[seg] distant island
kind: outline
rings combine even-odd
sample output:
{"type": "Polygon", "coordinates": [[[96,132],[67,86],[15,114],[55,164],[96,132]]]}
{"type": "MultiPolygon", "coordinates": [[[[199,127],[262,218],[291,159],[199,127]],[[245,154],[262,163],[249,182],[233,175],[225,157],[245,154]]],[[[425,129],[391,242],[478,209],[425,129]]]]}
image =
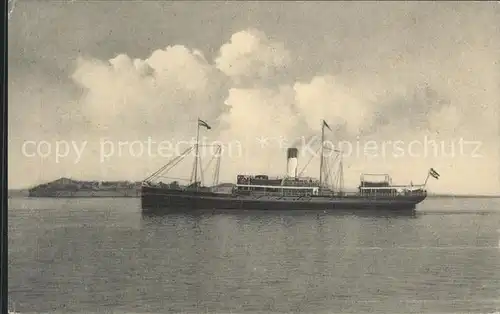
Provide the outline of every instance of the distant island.
{"type": "Polygon", "coordinates": [[[89,197],[140,197],[140,192],[141,182],[121,181],[93,181],[75,180],[68,178],[61,178],[54,181],[38,185],[28,189],[16,190],[9,194],[9,196],[14,195],[18,196],[39,197],[74,197],[78,198],[89,197]]]}
{"type": "MultiPolygon", "coordinates": [[[[67,178],[61,178],[50,182],[38,185],[32,188],[26,189],[8,189],[8,197],[51,197],[56,198],[73,197],[77,198],[90,197],[140,197],[142,181],[91,181],[75,180],[67,178]]],[[[500,195],[474,195],[452,194],[428,194],[428,198],[500,198],[500,195]]],[[[230,193],[235,184],[233,183],[222,183],[212,188],[218,192],[230,193]]],[[[170,184],[177,184],[177,182],[173,182],[170,184]]]]}

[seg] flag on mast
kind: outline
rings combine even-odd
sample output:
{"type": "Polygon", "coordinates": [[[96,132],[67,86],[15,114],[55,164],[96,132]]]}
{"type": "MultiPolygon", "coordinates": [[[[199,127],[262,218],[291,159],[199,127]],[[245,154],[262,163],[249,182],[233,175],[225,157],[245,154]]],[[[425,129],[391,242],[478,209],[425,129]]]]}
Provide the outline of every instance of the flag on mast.
{"type": "Polygon", "coordinates": [[[432,168],[429,171],[429,173],[433,178],[438,179],[439,179],[440,175],[439,173],[432,168]]]}
{"type": "Polygon", "coordinates": [[[325,120],[323,120],[323,125],[329,129],[331,131],[332,131],[328,124],[327,124],[325,120]]]}
{"type": "Polygon", "coordinates": [[[212,128],[204,121],[200,119],[198,119],[198,125],[201,126],[202,126],[208,129],[209,130],[212,128]]]}

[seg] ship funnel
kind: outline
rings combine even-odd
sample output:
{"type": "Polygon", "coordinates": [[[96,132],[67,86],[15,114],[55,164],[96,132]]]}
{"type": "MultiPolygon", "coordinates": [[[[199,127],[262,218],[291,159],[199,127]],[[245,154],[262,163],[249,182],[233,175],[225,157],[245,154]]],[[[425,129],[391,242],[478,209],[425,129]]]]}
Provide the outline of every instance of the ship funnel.
{"type": "Polygon", "coordinates": [[[298,149],[296,148],[288,148],[287,153],[287,176],[289,177],[296,178],[297,176],[298,156],[298,149]]]}

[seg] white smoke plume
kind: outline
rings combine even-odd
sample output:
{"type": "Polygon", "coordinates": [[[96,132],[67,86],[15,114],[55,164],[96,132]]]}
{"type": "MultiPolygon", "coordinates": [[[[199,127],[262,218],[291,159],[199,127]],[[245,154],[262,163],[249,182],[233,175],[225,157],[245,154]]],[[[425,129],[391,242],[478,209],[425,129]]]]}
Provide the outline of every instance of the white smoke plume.
{"type": "MultiPolygon", "coordinates": [[[[334,141],[364,139],[412,141],[427,136],[439,140],[452,140],[474,133],[484,142],[482,150],[483,160],[467,158],[400,158],[368,159],[364,156],[351,158],[345,162],[347,184],[356,185],[360,172],[383,171],[398,173],[396,177],[407,183],[412,179],[417,184],[430,166],[441,170],[444,190],[467,189],[466,182],[457,182],[455,172],[475,174],[482,173],[487,180],[475,191],[490,192],[498,188],[498,178],[487,174],[486,164],[491,168],[498,163],[495,159],[499,153],[493,144],[497,138],[498,100],[498,85],[481,78],[475,86],[469,83],[480,74],[464,74],[464,66],[452,67],[458,61],[448,56],[439,75],[434,68],[418,65],[408,58],[394,65],[392,74],[382,78],[381,74],[361,71],[356,74],[317,75],[291,84],[282,79],[292,72],[296,56],[282,43],[257,30],[244,30],[232,35],[228,42],[222,45],[214,60],[207,60],[201,52],[184,46],[176,45],[157,50],[144,60],[121,54],[108,61],[79,57],[72,79],[85,91],[76,101],[82,116],[87,122],[85,129],[86,138],[91,140],[83,159],[76,165],[69,161],[48,167],[56,170],[48,180],[63,175],[76,177],[141,180],[167,161],[145,155],[139,158],[126,153],[114,157],[103,163],[99,161],[98,141],[105,136],[115,141],[154,138],[158,140],[189,139],[195,136],[197,116],[206,121],[213,127],[210,131],[203,130],[203,136],[226,143],[241,142],[243,154],[233,158],[223,155],[221,179],[233,182],[237,173],[258,172],[280,175],[285,172],[285,149],[298,143],[297,138],[303,136],[307,138],[319,134],[322,119],[326,120],[334,131],[334,141]],[[257,140],[258,136],[270,139],[264,149],[257,140]],[[415,75],[397,81],[395,72],[415,75]],[[447,75],[456,79],[455,83],[438,76],[447,75]]],[[[498,69],[486,69],[487,60],[498,60],[498,56],[470,50],[471,62],[466,66],[492,79],[498,69]]],[[[314,161],[306,174],[317,176],[314,161]]],[[[306,157],[299,156],[299,170],[307,162],[306,157]]],[[[382,66],[395,60],[380,60],[382,66]]]]}

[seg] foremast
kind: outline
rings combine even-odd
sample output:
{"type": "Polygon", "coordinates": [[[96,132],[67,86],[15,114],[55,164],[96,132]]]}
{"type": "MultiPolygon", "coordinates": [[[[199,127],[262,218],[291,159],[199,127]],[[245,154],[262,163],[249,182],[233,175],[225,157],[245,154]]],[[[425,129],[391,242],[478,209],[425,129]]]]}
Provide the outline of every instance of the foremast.
{"type": "Polygon", "coordinates": [[[202,163],[199,148],[208,146],[211,147],[216,146],[215,153],[213,150],[214,155],[211,159],[205,166],[205,171],[211,163],[215,161],[215,166],[213,178],[213,186],[215,186],[219,183],[220,165],[220,159],[222,152],[222,145],[216,144],[200,145],[199,141],[200,131],[200,127],[204,127],[208,130],[212,129],[206,122],[198,118],[197,123],[196,143],[174,158],[162,167],[142,181],[144,185],[151,186],[156,184],[162,186],[162,181],[156,183],[152,182],[161,178],[176,180],[170,184],[177,184],[177,180],[181,180],[189,183],[190,184],[186,187],[190,189],[194,188],[198,190],[204,180],[202,163]],[[167,176],[165,175],[181,162],[184,158],[193,153],[194,151],[194,163],[190,178],[182,178],[167,176]],[[198,177],[202,177],[199,183],[198,177]]]}
{"type": "Polygon", "coordinates": [[[198,117],[197,122],[197,131],[196,136],[195,153],[194,164],[193,168],[194,176],[194,183],[196,188],[198,188],[197,179],[198,175],[198,171],[199,153],[199,141],[200,125],[200,121],[201,121],[198,117]]]}
{"type": "MultiPolygon", "coordinates": [[[[208,130],[211,130],[211,126],[206,122],[202,120],[198,117],[197,120],[197,131],[196,135],[195,154],[193,169],[193,174],[191,180],[191,184],[198,190],[200,186],[203,181],[203,170],[201,164],[201,160],[199,154],[199,148],[200,144],[199,143],[200,127],[204,127],[208,130]],[[198,185],[198,165],[200,168],[201,181],[198,185]],[[194,176],[194,181],[193,179],[194,176]]],[[[216,180],[218,181],[219,174],[220,168],[220,159],[221,147],[218,147],[217,154],[216,152],[218,158],[214,175],[214,185],[216,180]]]]}

